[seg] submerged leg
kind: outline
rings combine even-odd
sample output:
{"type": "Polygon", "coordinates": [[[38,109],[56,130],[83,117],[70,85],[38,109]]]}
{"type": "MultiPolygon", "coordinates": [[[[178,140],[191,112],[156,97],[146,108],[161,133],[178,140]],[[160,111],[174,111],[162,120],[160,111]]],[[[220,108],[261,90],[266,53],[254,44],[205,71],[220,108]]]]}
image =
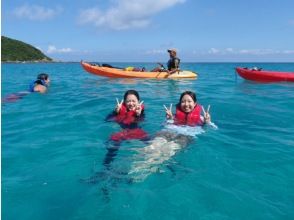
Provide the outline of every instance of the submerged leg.
{"type": "Polygon", "coordinates": [[[10,102],[14,102],[18,100],[31,93],[32,92],[25,91],[21,91],[23,92],[19,92],[11,94],[10,94],[6,96],[2,99],[2,103],[10,102]]]}
{"type": "Polygon", "coordinates": [[[110,165],[114,160],[118,152],[120,145],[120,143],[118,142],[114,142],[114,145],[107,148],[107,152],[104,158],[103,164],[108,170],[110,167],[110,165]]]}
{"type": "MultiPolygon", "coordinates": [[[[136,155],[137,159],[132,165],[131,169],[128,173],[133,176],[133,181],[138,182],[142,181],[146,178],[152,173],[158,172],[162,164],[169,160],[179,151],[184,148],[192,141],[192,137],[167,131],[162,131],[156,134],[158,135],[154,139],[150,141],[148,145],[138,150],[138,154],[136,155]]],[[[167,168],[169,168],[175,176],[175,170],[171,166],[167,168]]]]}

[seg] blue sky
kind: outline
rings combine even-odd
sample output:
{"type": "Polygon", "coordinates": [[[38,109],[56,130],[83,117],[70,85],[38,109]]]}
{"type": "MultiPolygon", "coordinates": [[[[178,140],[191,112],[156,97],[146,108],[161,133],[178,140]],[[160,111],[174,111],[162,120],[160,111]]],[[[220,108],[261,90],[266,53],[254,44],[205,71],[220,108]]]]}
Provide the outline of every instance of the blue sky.
{"type": "Polygon", "coordinates": [[[167,48],[177,48],[179,56],[183,62],[220,62],[224,61],[243,62],[294,62],[294,0],[249,0],[245,1],[231,0],[98,0],[61,0],[57,1],[51,0],[2,0],[2,35],[26,42],[40,49],[47,55],[55,60],[70,61],[77,61],[84,60],[105,62],[139,62],[143,61],[150,62],[164,61],[168,60],[167,48]]]}

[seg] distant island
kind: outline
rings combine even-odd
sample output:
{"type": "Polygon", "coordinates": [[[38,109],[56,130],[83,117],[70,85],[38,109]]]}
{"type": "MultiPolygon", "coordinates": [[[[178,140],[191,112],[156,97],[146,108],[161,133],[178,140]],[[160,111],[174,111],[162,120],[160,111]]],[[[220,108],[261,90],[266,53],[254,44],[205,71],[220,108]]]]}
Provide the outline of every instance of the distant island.
{"type": "Polygon", "coordinates": [[[53,60],[45,55],[38,49],[34,47],[29,44],[13,39],[3,36],[1,36],[1,61],[4,62],[52,62],[53,60]]]}

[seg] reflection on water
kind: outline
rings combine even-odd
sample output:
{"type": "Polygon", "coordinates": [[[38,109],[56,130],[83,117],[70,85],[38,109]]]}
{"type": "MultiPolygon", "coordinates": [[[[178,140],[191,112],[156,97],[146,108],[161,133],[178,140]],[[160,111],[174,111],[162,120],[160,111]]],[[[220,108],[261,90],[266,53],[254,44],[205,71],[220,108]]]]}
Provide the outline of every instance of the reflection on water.
{"type": "Polygon", "coordinates": [[[151,174],[159,171],[161,165],[165,162],[172,158],[178,151],[184,148],[198,135],[205,131],[200,127],[178,126],[171,124],[167,124],[164,130],[156,134],[156,137],[150,141],[149,145],[142,148],[136,149],[137,153],[134,157],[134,162],[132,162],[131,171],[130,169],[129,173],[132,177],[133,181],[138,182],[142,181],[146,178],[151,174]]]}

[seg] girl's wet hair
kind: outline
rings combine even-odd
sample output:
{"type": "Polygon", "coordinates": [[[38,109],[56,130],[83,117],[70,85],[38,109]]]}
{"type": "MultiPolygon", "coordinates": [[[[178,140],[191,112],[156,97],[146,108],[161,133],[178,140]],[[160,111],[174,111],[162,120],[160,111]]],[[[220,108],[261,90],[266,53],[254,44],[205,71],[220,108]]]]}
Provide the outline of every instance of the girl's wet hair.
{"type": "Polygon", "coordinates": [[[38,80],[47,80],[49,76],[48,74],[44,73],[40,73],[37,77],[38,80]]]}
{"type": "Polygon", "coordinates": [[[126,100],[128,95],[135,95],[139,102],[140,99],[139,94],[136,90],[129,90],[125,92],[124,97],[124,102],[126,100]]]}
{"type": "Polygon", "coordinates": [[[186,91],[182,93],[179,100],[179,105],[181,103],[182,99],[185,95],[189,95],[193,100],[196,104],[197,100],[196,95],[194,92],[190,91],[186,91]]]}

